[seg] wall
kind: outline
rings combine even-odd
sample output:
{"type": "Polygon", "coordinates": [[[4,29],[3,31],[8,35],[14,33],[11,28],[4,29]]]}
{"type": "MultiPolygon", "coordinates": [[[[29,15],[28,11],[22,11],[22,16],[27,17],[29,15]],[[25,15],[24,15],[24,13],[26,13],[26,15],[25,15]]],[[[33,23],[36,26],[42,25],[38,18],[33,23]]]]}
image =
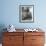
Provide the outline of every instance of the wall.
{"type": "Polygon", "coordinates": [[[41,0],[43,1],[39,0],[27,0],[29,1],[25,0],[1,0],[1,9],[0,22],[0,26],[2,24],[6,26],[10,24],[12,24],[17,28],[27,28],[31,27],[29,28],[34,27],[40,27],[38,26],[46,28],[46,21],[45,23],[46,17],[46,7],[45,3],[46,5],[46,1],[41,0]],[[19,5],[32,5],[33,3],[34,7],[34,23],[20,23],[19,20],[19,5]]]}

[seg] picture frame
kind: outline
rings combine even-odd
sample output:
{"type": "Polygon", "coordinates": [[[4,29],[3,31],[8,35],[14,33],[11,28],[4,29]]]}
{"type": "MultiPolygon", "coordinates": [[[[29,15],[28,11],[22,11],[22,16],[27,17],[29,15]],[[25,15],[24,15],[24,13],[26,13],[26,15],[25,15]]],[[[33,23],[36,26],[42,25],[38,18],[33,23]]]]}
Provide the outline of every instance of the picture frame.
{"type": "Polygon", "coordinates": [[[30,23],[34,22],[34,5],[19,5],[19,22],[22,23],[30,23]]]}

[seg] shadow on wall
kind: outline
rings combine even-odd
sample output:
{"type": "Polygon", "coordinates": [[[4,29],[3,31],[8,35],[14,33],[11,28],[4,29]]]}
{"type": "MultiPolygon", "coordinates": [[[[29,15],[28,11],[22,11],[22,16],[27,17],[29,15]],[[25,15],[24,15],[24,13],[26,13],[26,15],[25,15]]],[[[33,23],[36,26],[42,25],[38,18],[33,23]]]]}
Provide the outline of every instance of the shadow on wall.
{"type": "Polygon", "coordinates": [[[3,29],[6,28],[4,24],[0,24],[0,43],[2,43],[2,40],[3,32],[7,31],[3,29]]]}

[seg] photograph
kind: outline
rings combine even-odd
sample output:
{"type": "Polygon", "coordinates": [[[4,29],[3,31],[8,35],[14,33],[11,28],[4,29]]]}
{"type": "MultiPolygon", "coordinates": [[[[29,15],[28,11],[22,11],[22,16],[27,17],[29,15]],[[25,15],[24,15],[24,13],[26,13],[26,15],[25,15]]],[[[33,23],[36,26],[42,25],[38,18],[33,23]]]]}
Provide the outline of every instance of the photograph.
{"type": "Polygon", "coordinates": [[[19,18],[20,22],[34,22],[34,5],[20,5],[19,10],[20,10],[19,13],[19,18]]]}

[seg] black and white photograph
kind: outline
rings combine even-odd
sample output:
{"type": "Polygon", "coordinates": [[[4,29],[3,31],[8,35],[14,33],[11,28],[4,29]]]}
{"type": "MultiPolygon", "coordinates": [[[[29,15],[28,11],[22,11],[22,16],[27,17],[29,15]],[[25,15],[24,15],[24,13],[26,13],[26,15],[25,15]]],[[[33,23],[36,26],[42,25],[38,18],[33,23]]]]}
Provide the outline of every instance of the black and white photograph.
{"type": "Polygon", "coordinates": [[[20,10],[19,13],[19,18],[20,22],[34,22],[34,5],[20,5],[19,10],[20,10]]]}

